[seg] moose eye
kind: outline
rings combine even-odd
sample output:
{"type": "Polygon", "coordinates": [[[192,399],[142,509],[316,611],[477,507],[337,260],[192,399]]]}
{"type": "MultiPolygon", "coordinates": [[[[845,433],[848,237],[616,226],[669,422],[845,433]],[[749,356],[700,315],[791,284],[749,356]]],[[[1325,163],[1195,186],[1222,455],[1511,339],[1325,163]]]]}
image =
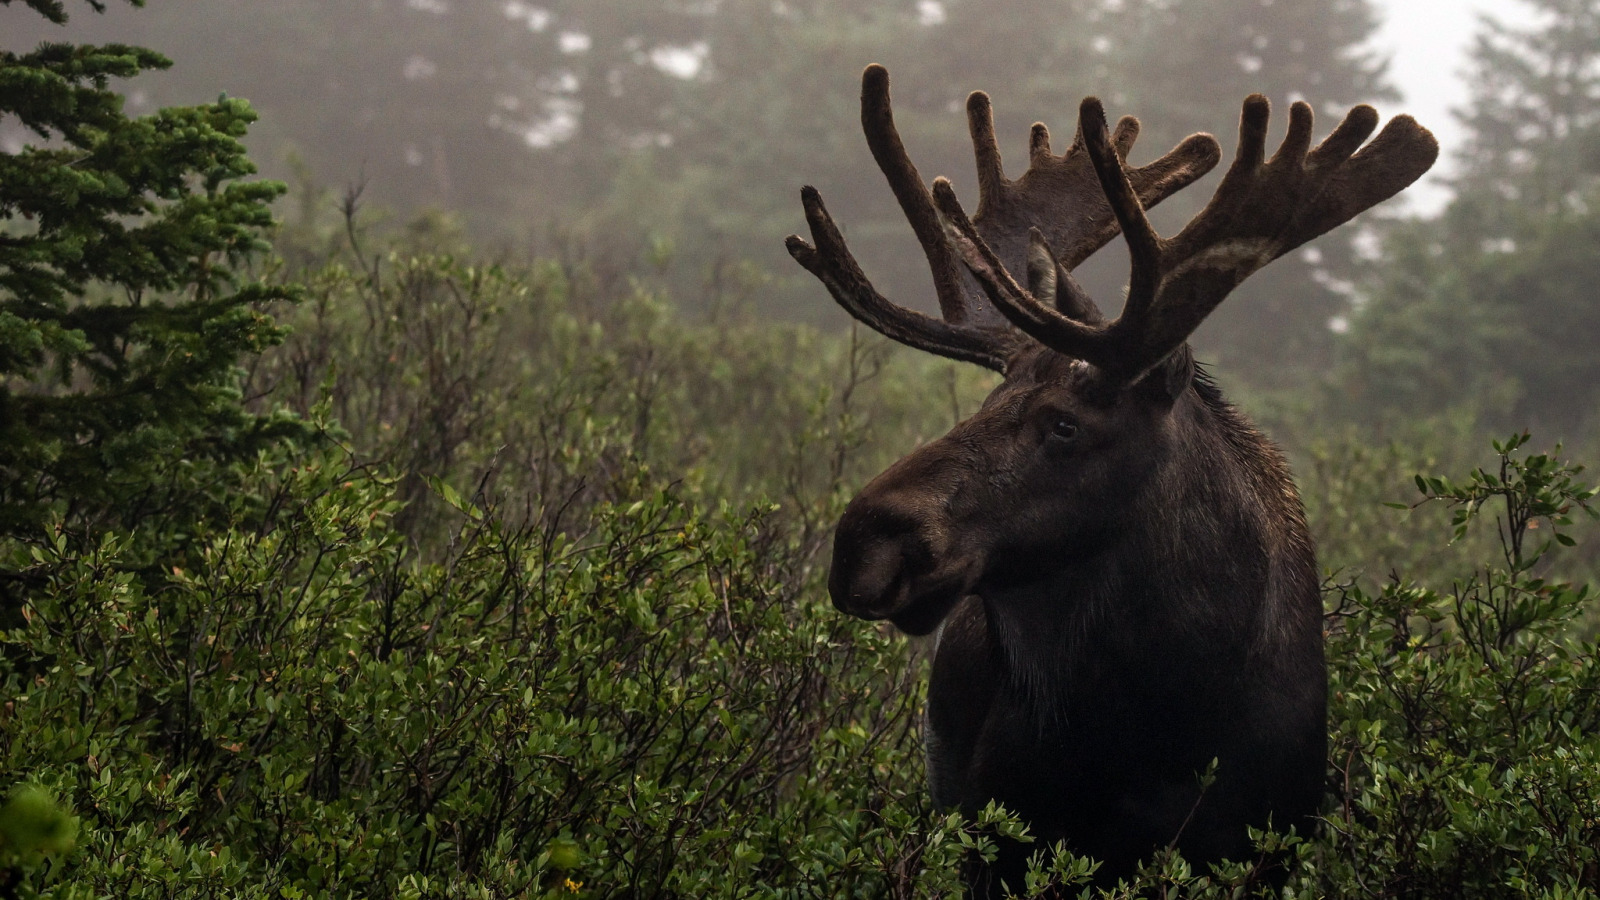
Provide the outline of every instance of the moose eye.
{"type": "Polygon", "coordinates": [[[1076,438],[1080,428],[1074,420],[1064,417],[1055,419],[1050,430],[1050,436],[1059,441],[1070,441],[1076,438]]]}

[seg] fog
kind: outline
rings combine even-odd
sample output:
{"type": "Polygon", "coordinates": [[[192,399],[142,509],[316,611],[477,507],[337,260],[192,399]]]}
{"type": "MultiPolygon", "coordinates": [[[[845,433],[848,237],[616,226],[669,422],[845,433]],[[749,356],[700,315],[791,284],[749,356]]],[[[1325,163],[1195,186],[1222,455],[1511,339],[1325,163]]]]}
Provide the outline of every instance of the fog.
{"type": "Polygon", "coordinates": [[[1523,7],[1514,0],[1375,0],[1382,23],[1372,42],[1390,61],[1388,75],[1402,95],[1400,107],[1428,125],[1439,138],[1446,153],[1432,174],[1405,194],[1407,209],[1423,215],[1439,212],[1451,195],[1445,183],[1455,164],[1451,151],[1459,145],[1464,133],[1454,113],[1468,102],[1467,52],[1482,15],[1515,22],[1523,7]]]}
{"type": "MultiPolygon", "coordinates": [[[[292,225],[331,215],[333,197],[359,184],[366,213],[398,222],[429,210],[446,214],[481,251],[508,258],[556,257],[627,274],[647,269],[663,294],[690,314],[710,314],[729,290],[760,316],[840,329],[849,321],[783,250],[783,236],[802,229],[799,186],[816,185],[874,283],[891,299],[931,312],[934,300],[923,257],[859,134],[859,72],[870,61],[888,65],[899,129],[922,175],[948,174],[967,203],[975,198],[963,99],[975,88],[991,93],[1008,174],[1021,174],[1029,125],[1043,120],[1064,148],[1080,97],[1100,95],[1110,115],[1136,114],[1144,127],[1130,160],[1142,164],[1198,130],[1232,141],[1242,97],[1260,91],[1276,103],[1278,128],[1288,100],[1309,100],[1324,135],[1353,104],[1373,103],[1385,117],[1409,112],[1441,138],[1442,160],[1424,182],[1254,276],[1195,333],[1195,348],[1220,371],[1270,389],[1319,383],[1373,346],[1400,339],[1406,384],[1452,394],[1525,351],[1453,348],[1380,322],[1382,310],[1415,319],[1409,296],[1479,291],[1437,280],[1457,273],[1409,271],[1397,261],[1403,245],[1417,267],[1447,251],[1455,260],[1530,246],[1570,247],[1574,266],[1586,239],[1545,235],[1546,227],[1584,228],[1599,160],[1596,3],[1559,5],[1559,23],[1548,0],[1349,0],[1330,4],[1261,0],[877,0],[723,0],[693,4],[631,0],[387,0],[334,4],[297,0],[154,1],[140,11],[115,3],[103,17],[74,2],[71,25],[54,29],[22,5],[0,6],[0,46],[21,51],[44,39],[125,41],[166,52],[174,69],[126,85],[130,112],[211,101],[221,92],[249,99],[261,115],[248,140],[263,174],[293,184],[280,215],[292,225]],[[1481,30],[1478,14],[1491,13],[1520,35],[1548,34],[1545,43],[1481,30]],[[1471,55],[1479,38],[1494,40],[1500,63],[1471,55]]],[[[1532,314],[1526,286],[1506,286],[1480,313],[1489,321],[1534,321],[1565,339],[1585,332],[1586,310],[1532,314]]],[[[1126,276],[1126,254],[1114,244],[1078,271],[1094,295],[1115,299],[1126,276]]],[[[1152,211],[1157,228],[1173,234],[1201,207],[1220,177],[1214,173],[1152,211]]],[[[0,120],[0,149],[13,152],[33,138],[13,121],[0,120]]],[[[1513,397],[1534,395],[1526,376],[1500,375],[1513,397]]],[[[1586,276],[1549,287],[1576,298],[1586,276]]],[[[1447,327],[1467,336],[1483,329],[1462,321],[1447,327]]],[[[1501,259],[1482,257],[1490,272],[1508,272],[1501,259]]],[[[1454,301],[1450,317],[1478,307],[1454,301]]]]}

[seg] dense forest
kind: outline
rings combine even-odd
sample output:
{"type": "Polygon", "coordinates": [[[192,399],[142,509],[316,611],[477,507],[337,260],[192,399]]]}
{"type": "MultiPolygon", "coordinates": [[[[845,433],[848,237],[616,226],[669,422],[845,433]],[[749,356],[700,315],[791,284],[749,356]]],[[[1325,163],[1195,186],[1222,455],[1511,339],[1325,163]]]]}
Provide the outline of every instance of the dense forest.
{"type": "MultiPolygon", "coordinates": [[[[999,807],[971,820],[933,807],[925,788],[920,730],[927,648],[831,609],[824,586],[833,522],[860,484],[977,408],[993,376],[898,347],[857,326],[782,251],[783,235],[804,230],[798,186],[818,185],[875,283],[904,304],[934,308],[923,257],[864,145],[857,110],[861,66],[881,61],[894,73],[896,117],[920,169],[972,184],[965,93],[989,91],[1003,150],[1019,169],[1030,122],[1042,118],[1063,143],[1084,94],[1145,123],[1133,161],[1147,162],[1197,130],[1229,138],[1246,93],[1310,101],[1325,129],[1356,102],[1404,111],[1370,42],[1378,17],[1369,0],[1309,4],[1255,0],[602,0],[484,3],[449,0],[132,2],[0,1],[0,897],[908,897],[960,895],[960,861],[1026,829],[999,807]]],[[[1316,833],[1260,833],[1257,857],[1206,870],[1163,852],[1114,897],[1580,897],[1600,895],[1600,668],[1595,658],[1593,490],[1577,460],[1599,451],[1600,0],[1517,0],[1517,17],[1480,23],[1449,204],[1427,218],[1390,203],[1271,265],[1213,315],[1193,343],[1225,389],[1290,455],[1324,567],[1331,740],[1325,803],[1316,833]]],[[[1043,853],[1022,894],[1088,892],[1092,860],[1043,853]]],[[[1118,296],[1128,257],[1115,243],[1080,271],[1096,296],[1118,296]]],[[[1216,186],[1214,174],[1161,205],[1157,226],[1182,225],[1216,186]]]]}

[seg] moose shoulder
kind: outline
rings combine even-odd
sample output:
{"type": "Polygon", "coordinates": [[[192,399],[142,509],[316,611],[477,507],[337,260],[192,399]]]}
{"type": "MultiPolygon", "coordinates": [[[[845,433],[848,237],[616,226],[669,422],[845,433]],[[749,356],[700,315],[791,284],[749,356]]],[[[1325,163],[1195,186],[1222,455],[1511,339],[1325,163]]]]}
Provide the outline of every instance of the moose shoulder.
{"type": "MultiPolygon", "coordinates": [[[[1400,191],[1427,170],[1438,154],[1433,136],[1407,116],[1394,119],[1369,143],[1378,115],[1361,105],[1314,148],[1310,106],[1293,104],[1285,140],[1267,157],[1268,102],[1257,94],[1244,101],[1237,154],[1208,206],[1174,237],[1157,236],[1143,211],[1208,172],[1221,156],[1216,139],[1196,134],[1147,167],[1125,164],[1139,124],[1127,117],[1110,130],[1097,100],[1082,103],[1077,139],[1055,156],[1044,125],[1033,126],[1029,169],[1014,181],[1003,174],[987,95],[974,92],[967,107],[978,167],[979,203],[970,221],[944,178],[925,185],[893,126],[886,70],[874,65],[863,74],[862,119],[868,143],[930,261],[942,317],[933,318],[887,301],[868,282],[813,188],[802,191],[813,244],[791,235],[787,248],[852,315],[897,342],[1002,372],[1004,380],[975,415],[881,473],[849,504],[837,528],[829,590],[838,609],[936,638],[926,736],[935,802],[973,813],[993,798],[1020,814],[1045,846],[1057,841],[1104,861],[1103,877],[1124,876],[1156,849],[1174,845],[1195,863],[1249,855],[1248,826],[1306,827],[1320,800],[1325,764],[1325,676],[1317,572],[1300,502],[1282,457],[1222,396],[1191,356],[1186,339],[1232,289],[1260,267],[1400,191]],[[1127,299],[1118,319],[1107,321],[1070,272],[1121,231],[1133,259],[1127,299]],[[1203,790],[1201,777],[1215,761],[1215,779],[1203,790]]],[[[1007,846],[993,865],[973,868],[974,890],[994,894],[1001,878],[1019,889],[1028,847],[1007,846]]]]}

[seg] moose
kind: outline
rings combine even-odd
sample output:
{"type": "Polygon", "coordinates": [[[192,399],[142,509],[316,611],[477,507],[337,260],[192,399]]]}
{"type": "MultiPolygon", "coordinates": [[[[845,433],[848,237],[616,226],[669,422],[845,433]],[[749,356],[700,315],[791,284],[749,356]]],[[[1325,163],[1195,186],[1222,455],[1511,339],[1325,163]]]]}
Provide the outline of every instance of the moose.
{"type": "Polygon", "coordinates": [[[1379,115],[1358,105],[1315,147],[1311,106],[1294,102],[1281,146],[1266,156],[1269,104],[1259,93],[1244,100],[1236,155],[1207,206],[1173,237],[1158,236],[1144,211],[1207,173],[1222,157],[1216,138],[1197,133],[1145,167],[1125,162],[1140,125],[1128,116],[1109,129],[1099,100],[1083,100],[1074,143],[1056,156],[1043,123],[1032,126],[1029,169],[1015,181],[1004,176],[988,95],[973,92],[966,109],[977,163],[978,211],[969,219],[946,178],[925,185],[895,130],[886,69],[873,65],[863,75],[861,116],[868,145],[928,258],[941,318],[892,303],[872,288],[814,187],[801,193],[812,242],[790,235],[786,248],[852,316],[898,343],[996,371],[1004,377],[975,414],[879,474],[850,502],[837,525],[828,588],[838,610],[934,639],[924,736],[933,802],[972,815],[993,799],[1021,816],[1039,843],[1003,843],[993,864],[969,863],[968,884],[978,896],[1020,889],[1030,849],[1056,843],[1101,860],[1100,880],[1115,880],[1169,846],[1195,864],[1250,857],[1248,826],[1309,829],[1321,802],[1326,770],[1326,681],[1318,570],[1300,499],[1280,451],[1227,402],[1186,345],[1190,335],[1238,284],[1270,262],[1396,194],[1421,176],[1437,158],[1437,141],[1408,115],[1394,118],[1370,143],[1379,115]],[[1071,272],[1120,232],[1130,252],[1131,272],[1122,312],[1109,321],[1071,272]]]}

